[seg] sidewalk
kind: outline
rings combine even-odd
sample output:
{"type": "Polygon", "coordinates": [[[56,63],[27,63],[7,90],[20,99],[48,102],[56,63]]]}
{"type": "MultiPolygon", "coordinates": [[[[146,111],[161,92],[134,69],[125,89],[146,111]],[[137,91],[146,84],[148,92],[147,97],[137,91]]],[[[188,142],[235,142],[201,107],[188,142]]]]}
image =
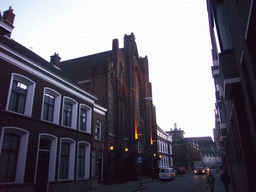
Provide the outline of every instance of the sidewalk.
{"type": "Polygon", "coordinates": [[[140,181],[130,181],[123,183],[113,184],[109,185],[105,185],[101,184],[94,188],[95,189],[90,190],[90,192],[115,192],[119,191],[126,192],[135,192],[142,189],[148,188],[149,186],[152,182],[156,182],[158,180],[152,180],[152,178],[144,177],[142,179],[142,187],[140,187],[140,181]]]}
{"type": "MultiPolygon", "coordinates": [[[[221,170],[217,172],[215,169],[213,171],[212,169],[213,176],[214,176],[216,180],[215,179],[214,192],[225,192],[225,189],[223,184],[220,178],[222,173],[223,173],[221,170]]],[[[229,190],[229,192],[234,192],[232,188],[232,186],[229,190]]]]}

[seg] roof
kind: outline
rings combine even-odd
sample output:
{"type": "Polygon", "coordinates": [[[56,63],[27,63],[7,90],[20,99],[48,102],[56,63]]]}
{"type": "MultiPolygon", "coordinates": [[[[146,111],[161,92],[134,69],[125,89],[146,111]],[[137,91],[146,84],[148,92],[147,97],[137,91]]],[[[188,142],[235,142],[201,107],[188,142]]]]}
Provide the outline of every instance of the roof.
{"type": "Polygon", "coordinates": [[[209,155],[215,155],[214,151],[210,148],[203,148],[201,149],[202,155],[208,154],[207,155],[211,154],[209,155]]]}
{"type": "Polygon", "coordinates": [[[157,127],[157,131],[161,132],[162,133],[167,136],[169,135],[158,126],[157,127]]]}
{"type": "Polygon", "coordinates": [[[93,72],[93,62],[95,62],[95,66],[99,66],[102,65],[107,64],[108,60],[109,57],[110,61],[112,60],[112,51],[107,51],[105,52],[99,53],[91,55],[78,58],[64,61],[62,62],[60,62],[61,69],[62,69],[68,73],[71,77],[73,79],[76,81],[82,81],[80,80],[90,79],[93,72]]]}
{"type": "Polygon", "coordinates": [[[200,144],[213,144],[213,141],[211,137],[209,136],[205,136],[207,137],[192,137],[184,138],[185,140],[193,142],[191,141],[197,141],[199,145],[200,144]]]}
{"type": "Polygon", "coordinates": [[[70,79],[67,74],[63,71],[58,69],[55,67],[50,63],[32,51],[28,49],[14,40],[10,38],[4,36],[2,37],[1,38],[1,44],[2,44],[11,49],[17,53],[23,56],[36,63],[37,63],[37,65],[54,73],[65,78],[70,79]]]}
{"type": "MultiPolygon", "coordinates": [[[[8,37],[4,36],[0,36],[0,43],[3,47],[3,52],[6,50],[8,50],[12,52],[16,55],[18,56],[19,55],[26,58],[28,61],[32,61],[34,63],[38,66],[55,75],[66,81],[76,87],[80,89],[81,89],[79,85],[72,80],[71,78],[65,71],[61,70],[53,65],[49,62],[44,59],[32,51],[28,49],[14,40],[8,37]]],[[[97,98],[90,93],[87,92],[83,90],[86,94],[92,98],[97,99],[97,98]]],[[[21,58],[17,57],[18,60],[21,58]]]]}

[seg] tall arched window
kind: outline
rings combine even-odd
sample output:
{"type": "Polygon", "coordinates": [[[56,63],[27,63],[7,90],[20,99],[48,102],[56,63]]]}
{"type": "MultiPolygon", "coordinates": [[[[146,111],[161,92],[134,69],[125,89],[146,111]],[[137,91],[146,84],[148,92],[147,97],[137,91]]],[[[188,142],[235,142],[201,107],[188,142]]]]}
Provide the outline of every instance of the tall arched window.
{"type": "Polygon", "coordinates": [[[109,133],[110,133],[114,134],[113,121],[114,105],[114,95],[113,86],[112,82],[109,83],[108,96],[108,100],[109,98],[108,103],[108,125],[109,133]]]}
{"type": "Polygon", "coordinates": [[[34,98],[35,84],[33,81],[28,78],[24,76],[19,74],[13,73],[12,76],[10,84],[9,95],[7,103],[7,107],[6,110],[11,111],[18,113],[23,114],[27,116],[31,116],[32,112],[33,100],[34,98]]]}
{"type": "Polygon", "coordinates": [[[26,162],[27,150],[29,136],[29,132],[20,128],[12,127],[3,127],[1,136],[0,141],[0,183],[7,183],[11,182],[16,183],[23,183],[24,179],[25,167],[26,162]]]}

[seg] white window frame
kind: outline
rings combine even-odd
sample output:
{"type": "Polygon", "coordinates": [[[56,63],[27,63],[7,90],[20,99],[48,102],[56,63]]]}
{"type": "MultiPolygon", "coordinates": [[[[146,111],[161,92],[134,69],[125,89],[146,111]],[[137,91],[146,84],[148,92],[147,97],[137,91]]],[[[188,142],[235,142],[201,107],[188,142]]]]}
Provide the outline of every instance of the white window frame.
{"type": "Polygon", "coordinates": [[[6,111],[8,111],[19,114],[31,117],[32,113],[32,112],[34,97],[36,83],[30,79],[22,75],[16,73],[12,73],[9,89],[8,98],[7,100],[6,111]],[[25,106],[24,114],[13,111],[8,109],[9,107],[11,95],[13,83],[15,80],[25,84],[29,87],[27,87],[27,92],[25,106]]]}
{"type": "Polygon", "coordinates": [[[59,154],[59,161],[58,166],[59,164],[58,168],[59,166],[58,175],[58,179],[59,181],[66,180],[74,180],[74,176],[75,162],[75,141],[69,138],[62,138],[60,139],[59,154]],[[70,144],[69,159],[69,166],[68,175],[68,179],[60,179],[60,167],[61,151],[61,146],[63,142],[69,143],[70,144]]]}
{"type": "Polygon", "coordinates": [[[64,96],[63,100],[62,111],[62,120],[61,124],[62,126],[74,129],[76,129],[77,123],[77,110],[78,102],[73,99],[69,97],[64,96]],[[66,101],[67,101],[72,104],[72,118],[71,127],[64,125],[63,124],[64,109],[64,105],[66,101]]]}
{"type": "Polygon", "coordinates": [[[78,143],[77,150],[77,180],[84,179],[89,179],[90,173],[90,147],[91,147],[89,143],[83,141],[79,141],[78,143]],[[78,162],[79,150],[79,146],[81,146],[81,145],[85,147],[85,173],[84,178],[78,178],[78,162]]]}
{"type": "Polygon", "coordinates": [[[4,135],[9,133],[11,134],[15,134],[20,136],[20,145],[18,155],[17,165],[16,170],[15,182],[0,183],[3,184],[20,183],[24,183],[25,168],[27,155],[28,142],[29,138],[29,132],[26,130],[16,127],[3,127],[2,130],[0,141],[0,157],[2,152],[2,148],[4,137],[4,135]]]}
{"type": "Polygon", "coordinates": [[[79,118],[78,122],[79,120],[78,130],[83,132],[90,133],[91,133],[91,125],[92,113],[92,109],[88,106],[84,104],[80,104],[79,109],[79,116],[78,120],[79,118]],[[87,115],[86,126],[86,128],[87,126],[86,131],[82,130],[80,130],[80,117],[81,109],[83,109],[87,111],[87,115]]]}
{"type": "Polygon", "coordinates": [[[50,88],[46,87],[45,86],[44,91],[42,105],[41,120],[56,123],[54,124],[59,124],[60,111],[61,99],[61,94],[60,94],[54,90],[50,88]],[[45,94],[49,94],[55,97],[54,100],[54,108],[53,117],[53,121],[50,121],[43,119],[44,103],[45,98],[45,94]]]}
{"type": "Polygon", "coordinates": [[[37,168],[38,163],[39,147],[40,143],[40,139],[47,139],[51,141],[51,145],[49,161],[49,167],[48,180],[51,181],[55,181],[56,164],[57,154],[57,144],[58,138],[55,136],[50,134],[44,133],[40,133],[42,134],[39,134],[38,144],[37,153],[36,168],[34,181],[36,182],[37,168]]]}
{"type": "Polygon", "coordinates": [[[96,133],[94,133],[94,138],[94,139],[98,140],[101,140],[102,137],[101,137],[102,131],[102,120],[98,119],[96,121],[94,132],[96,132],[96,129],[99,128],[97,125],[97,121],[100,121],[100,129],[99,136],[100,138],[98,139],[99,138],[96,139],[95,136],[96,138],[96,133]]]}

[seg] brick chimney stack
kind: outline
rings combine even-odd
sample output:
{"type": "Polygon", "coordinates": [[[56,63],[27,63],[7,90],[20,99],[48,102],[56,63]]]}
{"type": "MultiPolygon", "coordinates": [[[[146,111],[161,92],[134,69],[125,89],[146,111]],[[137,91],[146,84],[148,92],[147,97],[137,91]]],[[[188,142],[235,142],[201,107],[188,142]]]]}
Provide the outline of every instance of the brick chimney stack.
{"type": "Polygon", "coordinates": [[[52,57],[51,55],[51,59],[50,63],[53,65],[58,66],[56,67],[60,68],[60,62],[61,58],[60,58],[58,53],[57,55],[55,51],[55,53],[52,57]]]}
{"type": "Polygon", "coordinates": [[[15,15],[13,14],[13,10],[10,5],[9,10],[6,10],[3,15],[3,21],[11,26],[13,26],[14,20],[15,15]]]}
{"type": "Polygon", "coordinates": [[[13,25],[14,21],[15,14],[14,16],[13,11],[13,10],[10,5],[9,10],[6,10],[3,14],[3,15],[2,19],[0,14],[0,21],[2,24],[0,28],[1,35],[2,34],[3,34],[9,37],[11,36],[11,33],[14,27],[13,25]]]}

